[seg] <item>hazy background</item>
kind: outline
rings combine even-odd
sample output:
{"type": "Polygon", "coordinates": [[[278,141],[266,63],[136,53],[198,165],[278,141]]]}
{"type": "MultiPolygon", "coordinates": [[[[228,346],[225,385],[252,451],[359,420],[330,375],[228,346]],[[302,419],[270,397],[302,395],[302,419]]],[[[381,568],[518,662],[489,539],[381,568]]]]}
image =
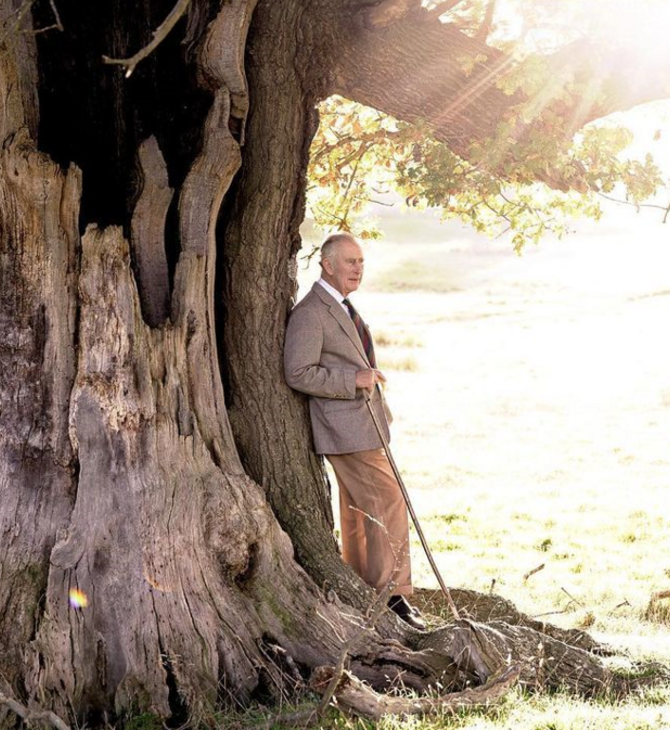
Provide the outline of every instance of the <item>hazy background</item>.
{"type": "MultiPolygon", "coordinates": [[[[366,273],[362,288],[351,297],[376,336],[379,364],[388,377],[387,395],[395,416],[392,446],[448,583],[488,591],[492,586],[533,615],[548,614],[559,624],[587,627],[621,646],[659,659],[670,656],[670,611],[651,620],[645,617],[651,594],[670,588],[670,554],[666,546],[670,517],[670,233],[662,212],[606,203],[606,214],[600,222],[581,221],[565,240],[547,240],[517,256],[508,239],[489,240],[456,223],[440,224],[436,216],[377,206],[385,239],[365,243],[366,273]],[[522,576],[541,564],[545,567],[526,582],[522,576]]],[[[418,585],[436,586],[416,539],[412,550],[418,585]]],[[[301,297],[319,274],[315,260],[308,269],[301,266],[301,297]]],[[[643,116],[650,136],[664,118],[643,116]]],[[[307,247],[321,238],[305,224],[307,247]]]]}

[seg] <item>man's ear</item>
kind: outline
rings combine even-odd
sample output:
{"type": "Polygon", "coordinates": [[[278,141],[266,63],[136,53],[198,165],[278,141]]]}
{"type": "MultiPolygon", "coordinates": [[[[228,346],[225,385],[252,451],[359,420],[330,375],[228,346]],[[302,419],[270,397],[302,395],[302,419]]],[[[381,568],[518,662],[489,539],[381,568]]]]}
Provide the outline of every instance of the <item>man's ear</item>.
{"type": "Polygon", "coordinates": [[[325,259],[320,262],[322,270],[325,271],[328,275],[332,275],[334,272],[333,268],[332,263],[329,259],[325,259]]]}

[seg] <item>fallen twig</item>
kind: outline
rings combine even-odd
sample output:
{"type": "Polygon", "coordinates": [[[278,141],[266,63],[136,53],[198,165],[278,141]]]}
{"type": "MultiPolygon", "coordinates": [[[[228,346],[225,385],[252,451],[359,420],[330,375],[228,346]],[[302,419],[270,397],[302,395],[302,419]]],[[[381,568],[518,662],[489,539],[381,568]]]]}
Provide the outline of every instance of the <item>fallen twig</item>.
{"type": "Polygon", "coordinates": [[[569,602],[564,609],[545,612],[538,614],[533,614],[531,618],[537,619],[549,616],[557,615],[561,615],[569,612],[569,607],[572,605],[569,602]]]}
{"type": "Polygon", "coordinates": [[[573,602],[580,606],[580,607],[584,608],[584,604],[582,603],[571,595],[566,589],[562,587],[561,590],[570,598],[571,602],[573,602]]]}
{"type": "Polygon", "coordinates": [[[626,606],[632,606],[629,602],[625,597],[624,600],[618,604],[612,609],[610,613],[613,613],[619,609],[626,606]]]}
{"type": "Polygon", "coordinates": [[[524,574],[523,579],[524,583],[525,582],[531,577],[545,568],[545,564],[543,563],[524,574]]]}
{"type": "Polygon", "coordinates": [[[575,604],[581,607],[581,608],[585,608],[584,604],[572,596],[566,589],[562,587],[561,590],[563,592],[568,596],[569,600],[562,610],[556,610],[533,615],[533,618],[537,619],[540,618],[553,615],[559,615],[564,614],[569,612],[572,605],[575,604]]]}

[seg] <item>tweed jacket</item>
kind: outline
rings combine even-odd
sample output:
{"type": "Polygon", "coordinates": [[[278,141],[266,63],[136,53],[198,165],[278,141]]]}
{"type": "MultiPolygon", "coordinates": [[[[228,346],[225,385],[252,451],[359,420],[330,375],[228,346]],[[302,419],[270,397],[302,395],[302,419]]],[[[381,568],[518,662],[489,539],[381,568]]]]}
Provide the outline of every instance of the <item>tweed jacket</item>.
{"type": "MultiPolygon", "coordinates": [[[[356,371],[371,368],[354,323],[340,304],[320,284],[315,283],[310,291],[293,310],[288,322],[284,354],[285,377],[289,386],[310,396],[309,405],[315,451],[321,454],[342,454],[382,448],[382,444],[367,406],[363,391],[355,387],[356,371]]],[[[371,397],[373,407],[388,441],[390,436],[388,425],[392,419],[384,398],[379,388],[375,388],[371,397]]]]}

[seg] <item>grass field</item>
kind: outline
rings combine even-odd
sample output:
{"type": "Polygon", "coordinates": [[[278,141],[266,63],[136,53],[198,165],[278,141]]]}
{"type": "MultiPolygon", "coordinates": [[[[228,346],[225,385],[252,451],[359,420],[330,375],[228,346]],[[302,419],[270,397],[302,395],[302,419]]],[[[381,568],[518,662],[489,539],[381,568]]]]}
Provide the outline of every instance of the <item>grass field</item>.
{"type": "MultiPolygon", "coordinates": [[[[549,242],[517,258],[505,243],[487,243],[456,230],[403,222],[394,240],[368,245],[366,281],[354,300],[377,338],[380,367],[389,376],[387,395],[395,416],[392,446],[442,572],[450,585],[496,592],[514,601],[521,610],[565,627],[582,627],[622,652],[618,661],[655,660],[670,664],[670,600],[661,600],[648,612],[652,594],[670,589],[670,345],[667,334],[670,317],[670,244],[665,227],[620,216],[622,222],[585,230],[563,242],[549,242]],[[529,579],[524,575],[541,566],[529,579]]],[[[656,690],[620,703],[589,702],[561,695],[528,698],[516,694],[492,714],[406,722],[388,719],[383,728],[514,728],[538,730],[633,730],[670,728],[670,691],[656,690]]],[[[415,538],[412,555],[417,586],[437,585],[415,538]]],[[[314,279],[314,270],[303,274],[305,283],[314,279]]]]}

